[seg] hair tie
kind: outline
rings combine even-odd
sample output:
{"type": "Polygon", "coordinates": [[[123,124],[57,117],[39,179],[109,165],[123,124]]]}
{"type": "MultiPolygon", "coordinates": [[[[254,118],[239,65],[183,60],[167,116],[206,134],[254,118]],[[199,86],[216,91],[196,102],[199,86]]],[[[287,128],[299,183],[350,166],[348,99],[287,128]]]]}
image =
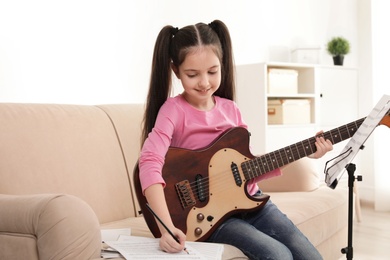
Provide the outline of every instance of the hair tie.
{"type": "Polygon", "coordinates": [[[174,37],[179,30],[178,27],[172,27],[171,32],[174,37]]]}

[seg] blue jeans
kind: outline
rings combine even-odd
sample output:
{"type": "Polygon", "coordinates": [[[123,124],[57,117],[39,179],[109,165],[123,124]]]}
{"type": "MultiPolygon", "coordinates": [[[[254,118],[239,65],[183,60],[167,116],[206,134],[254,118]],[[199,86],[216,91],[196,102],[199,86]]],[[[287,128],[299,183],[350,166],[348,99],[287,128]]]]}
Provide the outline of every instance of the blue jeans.
{"type": "Polygon", "coordinates": [[[249,259],[275,259],[279,260],[296,259],[308,259],[313,260],[322,258],[318,251],[293,223],[278,209],[276,205],[269,200],[263,208],[255,212],[246,213],[242,214],[238,214],[228,219],[220,226],[216,230],[208,240],[210,242],[223,243],[232,245],[240,249],[249,259]]]}

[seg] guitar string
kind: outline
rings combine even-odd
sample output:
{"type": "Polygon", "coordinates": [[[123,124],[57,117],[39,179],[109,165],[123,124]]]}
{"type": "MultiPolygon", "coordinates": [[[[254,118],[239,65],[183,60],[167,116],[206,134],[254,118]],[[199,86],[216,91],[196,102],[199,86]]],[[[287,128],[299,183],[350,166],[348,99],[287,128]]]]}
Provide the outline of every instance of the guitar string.
{"type": "MultiPolygon", "coordinates": [[[[358,120],[347,125],[343,127],[336,128],[330,131],[323,134],[324,138],[332,140],[333,144],[337,137],[337,140],[341,138],[344,140],[351,137],[351,133],[354,134],[360,124],[358,124],[358,120]],[[335,136],[334,131],[338,131],[338,135],[335,136]]],[[[189,183],[190,188],[195,191],[194,197],[196,201],[201,201],[197,195],[199,187],[203,192],[203,196],[207,199],[210,195],[210,180],[210,176],[206,176],[201,179],[199,185],[198,182],[200,181],[194,181],[189,183]]],[[[213,184],[214,191],[211,192],[218,192],[222,190],[225,190],[231,186],[228,185],[227,188],[225,184],[222,180],[226,179],[226,177],[230,177],[232,173],[230,167],[226,170],[213,174],[213,179],[216,181],[213,184]]],[[[305,156],[301,156],[300,152],[305,152],[305,149],[301,150],[299,149],[295,149],[295,154],[292,148],[288,148],[293,152],[294,159],[299,157],[299,159],[308,155],[305,153],[305,156]]],[[[281,151],[287,149],[287,147],[275,151],[268,154],[274,154],[277,159],[281,159],[281,151]],[[279,152],[279,156],[277,155],[279,152]]],[[[249,160],[252,161],[261,157],[266,158],[265,162],[265,166],[269,167],[270,163],[272,165],[271,159],[267,159],[265,155],[249,160]]],[[[316,137],[313,137],[289,146],[288,147],[296,146],[298,144],[307,141],[312,144],[316,137]]],[[[242,185],[246,185],[245,184],[247,180],[245,178],[242,185]]],[[[250,163],[249,161],[245,161],[241,164],[250,163]]],[[[242,165],[240,168],[240,172],[243,173],[242,165]]],[[[279,164],[276,168],[281,167],[279,164]]],[[[254,177],[260,176],[262,174],[255,176],[254,177]]],[[[236,187],[234,185],[230,187],[236,187]]]]}
{"type": "MultiPolygon", "coordinates": [[[[202,179],[202,183],[199,185],[202,185],[201,189],[204,190],[207,198],[209,194],[209,192],[207,192],[209,189],[209,179],[211,179],[207,176],[202,179]]],[[[346,133],[349,137],[351,131],[348,131],[348,129],[344,129],[344,127],[341,132],[339,127],[338,129],[334,129],[338,131],[340,135],[344,136],[346,133]]],[[[196,190],[198,189],[198,185],[196,181],[191,183],[191,188],[196,190]]],[[[302,156],[300,154],[301,150],[297,149],[296,150],[296,156],[294,157],[298,157],[302,156]]],[[[222,178],[225,178],[226,172],[231,172],[230,168],[229,170],[226,170],[225,173],[221,173],[223,174],[222,178]]],[[[273,154],[280,153],[280,151],[279,150],[272,153],[275,153],[273,154]]],[[[220,178],[219,174],[214,174],[218,176],[217,177],[213,179],[218,179],[219,176],[220,178]]],[[[326,138],[330,138],[331,137],[331,133],[328,133],[329,135],[330,136],[326,138]]],[[[265,163],[271,164],[273,163],[269,161],[265,163]]],[[[225,184],[223,188],[227,188],[225,186],[225,184]]],[[[243,163],[247,163],[249,162],[245,162],[243,163]]],[[[283,150],[284,149],[279,149],[281,150],[283,150]]],[[[297,144],[292,145],[293,146],[297,144]]],[[[303,140],[302,143],[304,142],[303,140]]]]}

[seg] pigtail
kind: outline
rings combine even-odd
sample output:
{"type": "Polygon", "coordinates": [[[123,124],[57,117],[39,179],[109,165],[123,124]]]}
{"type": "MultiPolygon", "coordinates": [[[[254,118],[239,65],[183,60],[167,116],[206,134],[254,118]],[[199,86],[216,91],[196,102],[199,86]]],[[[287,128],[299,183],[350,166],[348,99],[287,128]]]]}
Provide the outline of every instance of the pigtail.
{"type": "Polygon", "coordinates": [[[233,56],[232,43],[229,31],[226,25],[222,21],[218,20],[214,20],[214,21],[208,25],[216,32],[220,40],[223,53],[222,62],[222,67],[223,71],[222,72],[221,87],[216,91],[215,95],[223,97],[231,100],[235,100],[235,79],[234,60],[233,56]]]}
{"type": "Polygon", "coordinates": [[[147,96],[146,107],[144,115],[141,144],[142,145],[153,128],[159,111],[161,107],[170,95],[171,89],[171,67],[170,44],[173,36],[178,29],[171,26],[165,26],[160,32],[155,43],[152,61],[151,73],[149,87],[149,91],[147,96]]]}
{"type": "Polygon", "coordinates": [[[143,123],[141,145],[142,145],[154,127],[157,116],[160,109],[171,93],[171,62],[178,68],[192,47],[204,45],[211,45],[215,47],[216,54],[221,59],[221,84],[215,95],[232,100],[235,100],[235,84],[234,65],[231,38],[227,27],[222,21],[216,20],[208,25],[203,23],[199,23],[194,26],[187,26],[179,30],[171,26],[165,26],[160,32],[155,43],[153,56],[149,89],[143,123]]]}

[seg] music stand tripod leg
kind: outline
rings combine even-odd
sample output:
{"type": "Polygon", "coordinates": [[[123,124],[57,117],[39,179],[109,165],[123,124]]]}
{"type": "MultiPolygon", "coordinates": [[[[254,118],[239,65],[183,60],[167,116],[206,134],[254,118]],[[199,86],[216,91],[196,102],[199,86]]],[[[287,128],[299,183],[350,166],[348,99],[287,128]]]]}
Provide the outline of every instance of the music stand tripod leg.
{"type": "Polygon", "coordinates": [[[353,202],[354,184],[355,180],[360,181],[362,180],[362,176],[358,176],[355,178],[354,174],[356,169],[356,165],[352,163],[350,163],[345,167],[347,168],[348,176],[348,229],[348,246],[344,248],[341,249],[341,253],[346,254],[346,259],[351,260],[353,257],[353,247],[352,243],[353,233],[353,202]]]}

